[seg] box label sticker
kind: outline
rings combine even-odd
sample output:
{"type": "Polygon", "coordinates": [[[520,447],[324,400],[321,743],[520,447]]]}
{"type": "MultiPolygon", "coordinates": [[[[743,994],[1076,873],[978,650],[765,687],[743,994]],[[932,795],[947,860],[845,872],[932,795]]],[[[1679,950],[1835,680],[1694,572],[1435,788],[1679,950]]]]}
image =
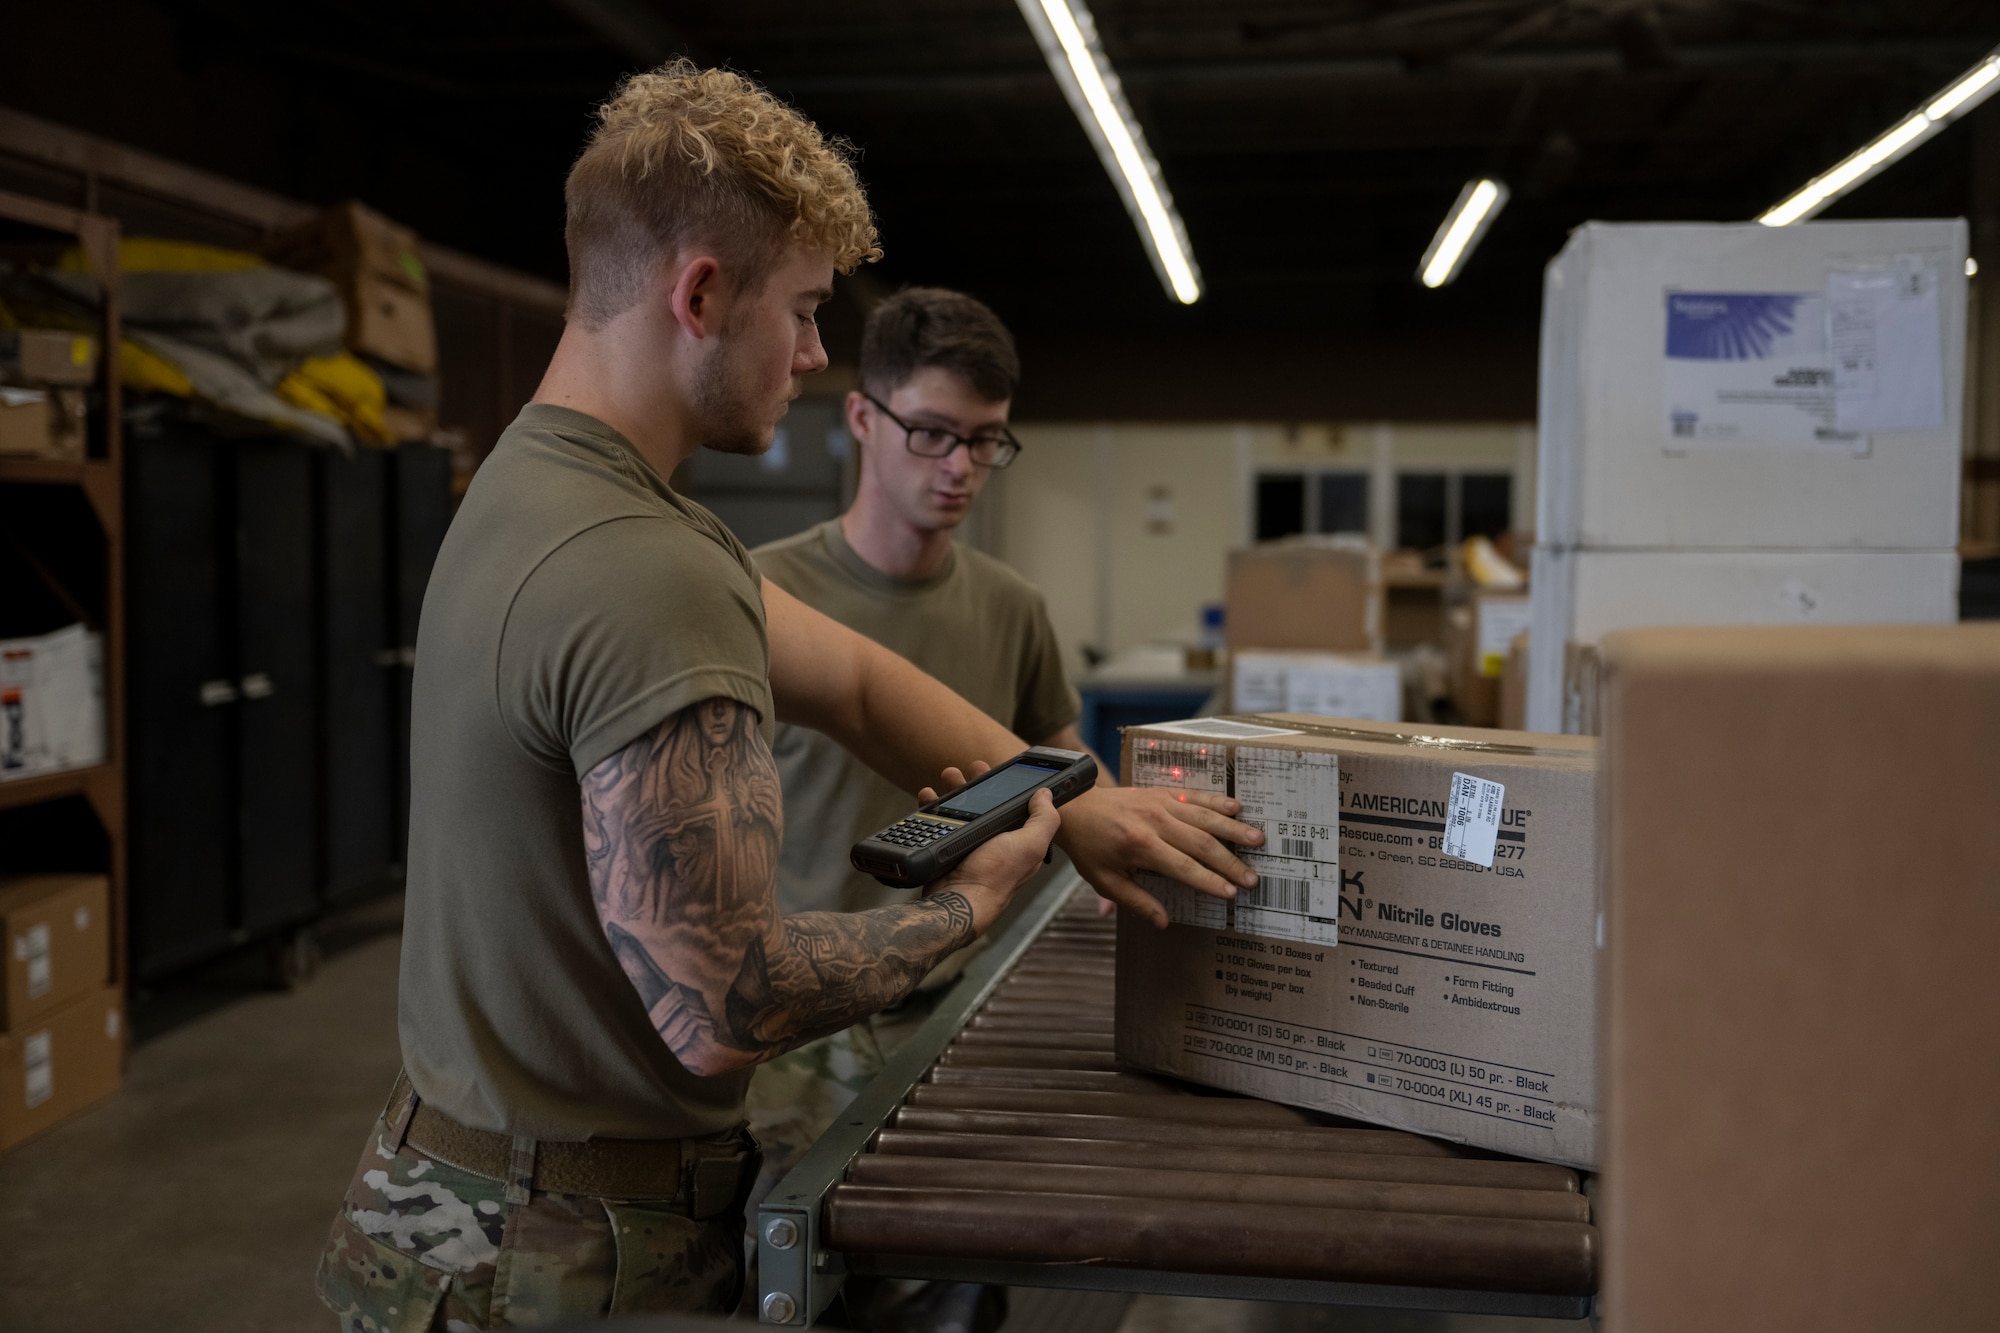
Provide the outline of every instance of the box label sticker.
{"type": "Polygon", "coordinates": [[[1712,445],[1823,446],[1861,453],[1868,446],[1864,436],[1836,427],[1834,358],[1828,344],[1825,298],[1822,292],[1711,292],[1666,290],[1663,370],[1665,445],[1669,451],[1712,445]]]}
{"type": "Polygon", "coordinates": [[[1454,771],[1452,776],[1443,845],[1445,855],[1490,868],[1493,864],[1504,793],[1504,785],[1454,771]]]}
{"type": "Polygon", "coordinates": [[[1243,803],[1239,819],[1266,832],[1264,847],[1241,853],[1242,859],[1261,875],[1258,886],[1240,891],[1234,905],[1234,929],[1266,938],[1336,945],[1339,883],[1338,846],[1339,775],[1337,754],[1266,749],[1242,748],[1235,755],[1236,797],[1243,803]]]}
{"type": "Polygon", "coordinates": [[[1501,676],[1515,636],[1530,629],[1531,604],[1528,598],[1484,599],[1478,605],[1477,648],[1477,670],[1482,677],[1497,678],[1501,676]]]}
{"type": "Polygon", "coordinates": [[[28,998],[35,999],[47,994],[52,988],[51,934],[48,922],[38,922],[16,936],[15,945],[16,958],[26,962],[28,998]]]}
{"type": "Polygon", "coordinates": [[[31,1109],[48,1101],[53,1096],[52,1035],[50,1031],[44,1030],[28,1037],[23,1044],[25,1072],[25,1106],[31,1109]]]}
{"type": "MultiPolygon", "coordinates": [[[[1229,789],[1229,758],[1226,746],[1192,740],[1185,741],[1147,737],[1134,740],[1131,781],[1134,787],[1165,787],[1227,794],[1229,789]]],[[[1227,929],[1230,902],[1188,887],[1155,872],[1140,871],[1134,878],[1163,903],[1171,923],[1227,929]]]]}

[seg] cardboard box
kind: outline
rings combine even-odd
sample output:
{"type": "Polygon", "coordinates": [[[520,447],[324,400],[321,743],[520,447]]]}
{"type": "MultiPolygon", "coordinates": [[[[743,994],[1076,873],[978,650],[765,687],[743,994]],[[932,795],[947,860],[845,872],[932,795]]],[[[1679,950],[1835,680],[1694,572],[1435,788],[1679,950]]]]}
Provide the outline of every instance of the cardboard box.
{"type": "Polygon", "coordinates": [[[412,371],[431,373],[437,369],[437,352],[427,273],[416,234],[354,201],[331,207],[310,223],[274,238],[264,252],[277,264],[330,277],[340,286],[348,311],[347,345],[352,349],[412,371]]]}
{"type": "Polygon", "coordinates": [[[1376,552],[1363,540],[1339,537],[1296,537],[1229,553],[1224,631],[1230,650],[1256,649],[1378,653],[1382,651],[1383,587],[1376,552]]]}
{"type": "Polygon", "coordinates": [[[1534,550],[1529,702],[1529,729],[1548,732],[1561,728],[1565,644],[1595,642],[1612,631],[1631,628],[1707,625],[1825,625],[1951,623],[1958,618],[1957,587],[1960,565],[1956,551],[1865,552],[1855,551],[1778,552],[1634,551],[1557,550],[1543,545],[1534,550]]]}
{"type": "Polygon", "coordinates": [[[1123,772],[1135,783],[1231,792],[1270,839],[1268,851],[1247,854],[1264,879],[1230,904],[1146,877],[1176,923],[1160,932],[1127,916],[1119,922],[1115,1045],[1121,1061],[1217,1087],[1529,1157],[1586,1166],[1596,1160],[1596,741],[1586,738],[1291,717],[1258,728],[1224,718],[1126,729],[1123,772]],[[1490,865],[1443,854],[1444,840],[1471,795],[1468,829],[1492,831],[1490,865]],[[1496,794],[1460,778],[1501,784],[1496,794]]]}
{"type": "Polygon", "coordinates": [[[0,455],[39,457],[81,461],[87,450],[87,402],[81,389],[0,387],[0,455]]]}
{"type": "Polygon", "coordinates": [[[1478,727],[1501,726],[1502,678],[1513,639],[1529,627],[1531,603],[1526,593],[1476,590],[1466,604],[1447,613],[1447,650],[1453,699],[1466,723],[1478,727]]]}
{"type": "Polygon", "coordinates": [[[1231,655],[1228,696],[1232,711],[1240,713],[1295,713],[1385,721],[1399,721],[1402,708],[1402,679],[1398,665],[1373,655],[1251,651],[1231,655]]]}
{"type": "Polygon", "coordinates": [[[1993,943],[2000,938],[2000,624],[1958,626],[1631,631],[1604,642],[1606,914],[1604,1327],[1634,1333],[1719,1329],[1846,1331],[1991,1327],[2000,1283],[2000,1136],[1993,1132],[2000,1085],[2000,1006],[1993,997],[1993,943]]]}
{"type": "Polygon", "coordinates": [[[100,763],[105,755],[101,637],[78,624],[47,635],[0,641],[0,781],[48,771],[100,763]]]}
{"type": "MultiPolygon", "coordinates": [[[[1802,550],[1941,549],[1956,544],[1965,365],[1967,228],[1963,220],[1809,222],[1776,229],[1755,224],[1584,224],[1546,272],[1538,418],[1538,540],[1555,547],[1802,550]],[[1830,407],[1840,378],[1826,333],[1830,279],[1856,273],[1906,274],[1915,278],[1924,327],[1925,365],[1906,369],[1921,378],[1936,416],[1929,427],[1816,439],[1815,411],[1830,407]]],[[[1882,359],[1878,377],[1907,375],[1882,359]]]]}
{"type": "Polygon", "coordinates": [[[31,386],[86,386],[94,380],[97,367],[97,340],[87,335],[57,330],[24,328],[20,329],[0,329],[0,380],[31,386]]]}
{"type": "Polygon", "coordinates": [[[430,372],[437,368],[437,351],[434,325],[428,296],[373,274],[363,272],[343,281],[343,294],[347,303],[349,322],[346,338],[347,346],[412,370],[430,372]]]}
{"type": "Polygon", "coordinates": [[[103,875],[69,874],[0,877],[0,948],[6,949],[4,990],[0,990],[0,1031],[18,1031],[55,1009],[104,985],[109,977],[108,881],[103,875]]]}
{"type": "Polygon", "coordinates": [[[20,1029],[0,1034],[0,1151],[11,1147],[114,1093],[120,1085],[125,1041],[122,997],[118,988],[105,985],[20,1029]]]}
{"type": "MultiPolygon", "coordinates": [[[[1509,730],[1524,730],[1526,721],[1528,632],[1524,629],[1511,639],[1500,683],[1500,708],[1499,727],[1509,730]]],[[[1573,734],[1591,734],[1586,731],[1573,734]]]]}
{"type": "Polygon", "coordinates": [[[265,254],[275,263],[305,271],[338,274],[370,273],[420,294],[429,293],[428,274],[415,233],[354,200],[328,207],[312,221],[274,237],[265,248],[265,254]]]}

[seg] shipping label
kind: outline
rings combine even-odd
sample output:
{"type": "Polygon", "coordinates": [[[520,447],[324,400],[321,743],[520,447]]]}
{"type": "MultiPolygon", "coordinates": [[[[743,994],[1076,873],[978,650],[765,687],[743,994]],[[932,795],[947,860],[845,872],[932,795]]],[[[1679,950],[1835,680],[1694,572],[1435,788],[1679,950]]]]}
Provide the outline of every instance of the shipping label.
{"type": "Polygon", "coordinates": [[[1504,795],[1504,785],[1461,773],[1453,772],[1442,850],[1448,856],[1490,868],[1493,864],[1504,795]]]}
{"type": "Polygon", "coordinates": [[[26,1108],[32,1109],[48,1101],[53,1095],[52,1034],[48,1029],[29,1035],[23,1044],[24,1064],[24,1095],[26,1108]]]}
{"type": "Polygon", "coordinates": [[[1261,875],[1257,887],[1240,891],[1234,905],[1234,929],[1266,938],[1337,944],[1339,774],[1336,754],[1242,747],[1235,754],[1235,794],[1242,805],[1240,820],[1264,831],[1267,840],[1262,848],[1242,853],[1244,861],[1261,875]]]}
{"type": "MultiPolygon", "coordinates": [[[[1229,794],[1229,767],[1227,746],[1213,741],[1143,738],[1134,740],[1131,782],[1136,787],[1161,787],[1229,794]]],[[[1134,878],[1165,905],[1170,922],[1224,930],[1229,924],[1229,902],[1194,889],[1154,872],[1141,870],[1134,878]]]]}

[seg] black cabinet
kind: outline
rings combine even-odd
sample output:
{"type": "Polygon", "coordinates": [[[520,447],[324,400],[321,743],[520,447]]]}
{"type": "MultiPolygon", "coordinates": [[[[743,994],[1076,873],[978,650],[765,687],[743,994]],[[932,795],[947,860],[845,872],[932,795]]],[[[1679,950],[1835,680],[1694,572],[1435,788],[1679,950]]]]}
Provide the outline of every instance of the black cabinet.
{"type": "Polygon", "coordinates": [[[261,936],[310,916],[318,909],[316,839],[319,775],[314,746],[317,674],[314,634],[312,455],[306,445],[262,440],[226,451],[234,459],[234,663],[239,694],[235,707],[238,790],[238,924],[244,935],[261,936]]]}
{"type": "Polygon", "coordinates": [[[348,457],[329,452],[319,455],[318,589],[322,679],[318,737],[323,756],[322,838],[325,893],[334,903],[367,895],[391,879],[401,858],[397,836],[397,739],[393,692],[402,673],[394,613],[394,566],[389,515],[392,454],[363,449],[348,457]]]}
{"type": "Polygon", "coordinates": [[[234,845],[236,829],[233,704],[237,695],[223,594],[231,554],[222,540],[228,503],[214,441],[190,432],[135,433],[125,472],[127,583],[128,811],[132,963],[140,977],[160,974],[226,948],[233,926],[234,845]]]}
{"type": "Polygon", "coordinates": [[[327,907],[390,886],[400,878],[407,792],[408,679],[421,596],[451,511],[448,454],[430,447],[340,455],[285,438],[226,438],[186,422],[133,430],[127,472],[132,942],[136,975],[155,979],[240,944],[274,937],[309,922],[327,907]]]}

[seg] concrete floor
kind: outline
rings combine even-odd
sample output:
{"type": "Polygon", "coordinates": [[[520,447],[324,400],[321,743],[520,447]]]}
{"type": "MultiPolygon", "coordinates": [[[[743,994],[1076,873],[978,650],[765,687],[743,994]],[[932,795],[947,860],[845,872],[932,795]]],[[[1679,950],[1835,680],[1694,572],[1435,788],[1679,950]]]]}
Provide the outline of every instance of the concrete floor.
{"type": "Polygon", "coordinates": [[[121,1094],[0,1157],[0,1328],[13,1333],[180,1333],[332,1333],[333,1321],[311,1291],[317,1255],[370,1125],[398,1069],[395,1003],[400,936],[377,920],[393,903],[342,923],[336,935],[365,940],[328,958],[317,977],[294,993],[257,993],[219,977],[211,999],[231,1001],[134,1048],[121,1094]]]}
{"type": "MultiPolygon", "coordinates": [[[[21,1333],[333,1333],[333,1323],[312,1293],[312,1274],[332,1213],[398,1065],[395,1022],[399,903],[391,899],[335,922],[327,932],[330,955],[315,979],[293,993],[269,992],[226,970],[153,1006],[180,1021],[134,1048],[121,1094],[0,1157],[0,1331],[21,1333]]],[[[1583,1333],[1587,1325],[1180,1299],[1017,1291],[1008,1328],[1019,1333],[1457,1333],[1583,1333]]]]}

